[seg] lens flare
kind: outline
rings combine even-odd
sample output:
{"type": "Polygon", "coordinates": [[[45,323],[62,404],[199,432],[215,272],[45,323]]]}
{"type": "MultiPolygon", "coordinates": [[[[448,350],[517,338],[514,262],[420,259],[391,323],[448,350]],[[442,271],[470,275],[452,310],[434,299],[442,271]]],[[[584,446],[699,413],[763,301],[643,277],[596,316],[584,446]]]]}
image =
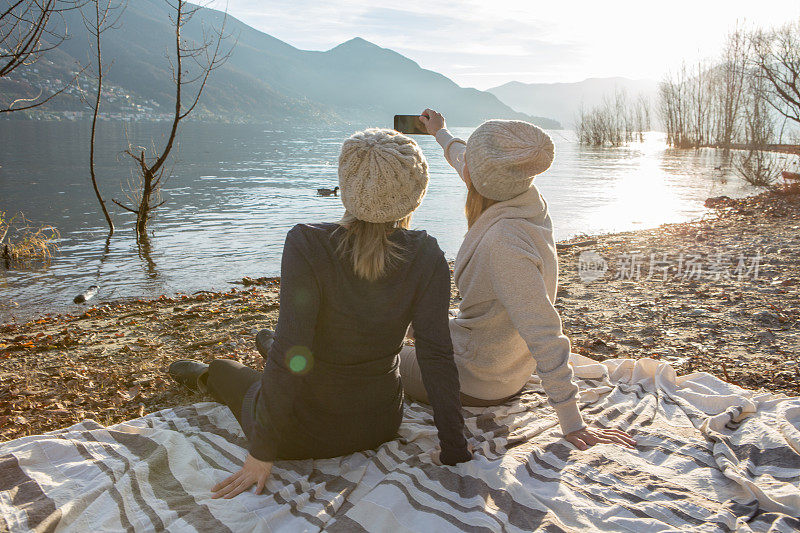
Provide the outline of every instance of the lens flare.
{"type": "Polygon", "coordinates": [[[304,371],[308,363],[307,359],[301,355],[295,355],[290,359],[289,363],[289,367],[293,372],[298,373],[304,371]]]}
{"type": "Polygon", "coordinates": [[[310,348],[301,345],[294,346],[287,351],[285,359],[286,367],[295,374],[301,375],[309,372],[313,364],[313,358],[310,348]]]}

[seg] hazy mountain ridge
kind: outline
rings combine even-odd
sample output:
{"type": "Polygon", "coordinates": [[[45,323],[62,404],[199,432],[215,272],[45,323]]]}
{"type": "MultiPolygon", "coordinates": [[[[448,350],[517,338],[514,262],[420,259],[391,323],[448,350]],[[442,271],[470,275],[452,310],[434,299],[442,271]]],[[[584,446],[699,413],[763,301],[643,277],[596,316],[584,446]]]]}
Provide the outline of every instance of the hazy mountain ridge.
{"type": "Polygon", "coordinates": [[[531,114],[539,114],[552,117],[568,127],[572,127],[582,106],[588,109],[601,103],[604,98],[612,96],[617,89],[624,90],[630,98],[636,98],[642,94],[655,104],[658,90],[658,81],[643,79],[637,80],[619,77],[591,78],[579,82],[569,83],[523,83],[514,81],[486,90],[498,97],[501,101],[517,110],[531,114]]]}
{"type": "MultiPolygon", "coordinates": [[[[229,16],[226,30],[238,39],[229,61],[212,75],[195,116],[235,121],[293,121],[304,123],[347,122],[390,127],[393,114],[414,114],[429,106],[442,110],[452,125],[476,125],[487,118],[500,118],[529,120],[548,128],[559,128],[555,121],[518,112],[487,92],[461,87],[444,75],[424,69],[407,57],[359,38],[352,39],[326,51],[303,51],[229,16]]],[[[154,114],[167,113],[174,104],[169,61],[165,56],[174,46],[166,4],[157,0],[139,0],[129,3],[118,28],[104,34],[103,55],[109,66],[106,82],[119,96],[112,102],[104,101],[104,111],[111,112],[132,107],[124,104],[146,102],[154,114]]],[[[66,21],[72,35],[47,62],[54,62],[39,72],[28,71],[25,79],[17,77],[0,84],[0,92],[6,100],[9,95],[34,94],[53,75],[67,80],[76,63],[86,63],[90,54],[86,32],[78,13],[69,13],[66,21]]],[[[202,8],[183,34],[189,41],[200,41],[202,25],[220,27],[223,13],[202,8]]],[[[75,90],[47,106],[51,110],[86,110],[75,90]]],[[[84,90],[91,84],[84,82],[84,90]]]]}

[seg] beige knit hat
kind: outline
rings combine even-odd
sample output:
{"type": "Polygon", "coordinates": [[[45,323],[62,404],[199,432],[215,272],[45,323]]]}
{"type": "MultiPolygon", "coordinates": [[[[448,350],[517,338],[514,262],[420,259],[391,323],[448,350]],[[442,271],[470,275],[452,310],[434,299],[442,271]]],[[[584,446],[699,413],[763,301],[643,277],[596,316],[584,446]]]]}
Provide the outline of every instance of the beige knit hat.
{"type": "Polygon", "coordinates": [[[419,147],[414,140],[393,130],[383,129],[368,129],[354,134],[343,143],[339,160],[339,184],[341,191],[341,200],[348,212],[360,220],[375,223],[393,222],[406,217],[419,206],[426,192],[428,181],[428,164],[419,147]]]}
{"type": "Polygon", "coordinates": [[[548,170],[554,159],[554,145],[551,138],[540,128],[527,122],[512,120],[488,120],[478,127],[469,138],[466,145],[465,158],[471,180],[476,190],[484,197],[499,201],[507,200],[526,192],[531,186],[534,176],[548,170]]]}

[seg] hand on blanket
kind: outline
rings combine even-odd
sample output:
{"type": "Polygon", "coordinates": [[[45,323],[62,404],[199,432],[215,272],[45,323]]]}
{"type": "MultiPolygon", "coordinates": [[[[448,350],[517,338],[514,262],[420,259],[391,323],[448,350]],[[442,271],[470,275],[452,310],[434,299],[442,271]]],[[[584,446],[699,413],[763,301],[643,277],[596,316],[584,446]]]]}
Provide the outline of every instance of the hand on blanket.
{"type": "Polygon", "coordinates": [[[581,450],[585,450],[594,445],[600,443],[607,443],[616,444],[633,449],[635,449],[636,441],[628,434],[620,430],[614,429],[600,429],[588,427],[570,433],[565,436],[567,440],[581,450]]]}
{"type": "Polygon", "coordinates": [[[240,471],[212,487],[212,491],[216,491],[212,498],[218,498],[222,497],[230,499],[247,490],[253,485],[257,484],[256,494],[261,494],[272,469],[273,463],[261,461],[248,454],[240,471]]]}

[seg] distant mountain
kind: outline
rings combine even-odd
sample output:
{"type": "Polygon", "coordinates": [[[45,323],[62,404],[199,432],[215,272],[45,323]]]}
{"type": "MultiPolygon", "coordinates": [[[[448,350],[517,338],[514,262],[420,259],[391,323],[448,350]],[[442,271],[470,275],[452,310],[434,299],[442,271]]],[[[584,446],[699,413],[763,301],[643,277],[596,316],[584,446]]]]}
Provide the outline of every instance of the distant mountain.
{"type": "Polygon", "coordinates": [[[655,105],[659,82],[652,80],[635,80],[619,77],[612,78],[591,78],[577,83],[530,83],[512,82],[487,90],[506,104],[520,111],[531,114],[552,117],[568,127],[572,127],[582,105],[587,109],[600,104],[606,96],[612,96],[617,89],[623,89],[632,99],[644,94],[655,105]]]}
{"type": "MultiPolygon", "coordinates": [[[[344,122],[390,126],[394,114],[414,114],[427,107],[440,108],[452,125],[475,125],[488,118],[524,119],[551,128],[560,127],[555,121],[518,112],[487,92],[461,87],[443,75],[424,69],[408,58],[357,37],[325,52],[301,50],[230,17],[227,29],[236,36],[237,42],[229,61],[212,75],[196,115],[224,119],[257,121],[344,122]]],[[[105,33],[104,59],[112,65],[107,78],[113,101],[105,102],[107,112],[145,108],[155,113],[167,113],[174,100],[168,61],[164,55],[174,46],[169,20],[170,12],[164,0],[138,0],[129,3],[118,28],[105,33]]],[[[0,96],[36,94],[38,88],[51,86],[54,78],[66,79],[77,63],[85,63],[89,54],[87,34],[78,12],[68,12],[66,21],[70,36],[46,62],[40,62],[35,73],[31,68],[21,77],[0,82],[0,96]]],[[[220,27],[223,13],[209,9],[200,9],[183,34],[189,41],[200,41],[203,26],[220,27]]],[[[50,109],[85,109],[78,100],[76,90],[54,102],[50,109]]]]}

